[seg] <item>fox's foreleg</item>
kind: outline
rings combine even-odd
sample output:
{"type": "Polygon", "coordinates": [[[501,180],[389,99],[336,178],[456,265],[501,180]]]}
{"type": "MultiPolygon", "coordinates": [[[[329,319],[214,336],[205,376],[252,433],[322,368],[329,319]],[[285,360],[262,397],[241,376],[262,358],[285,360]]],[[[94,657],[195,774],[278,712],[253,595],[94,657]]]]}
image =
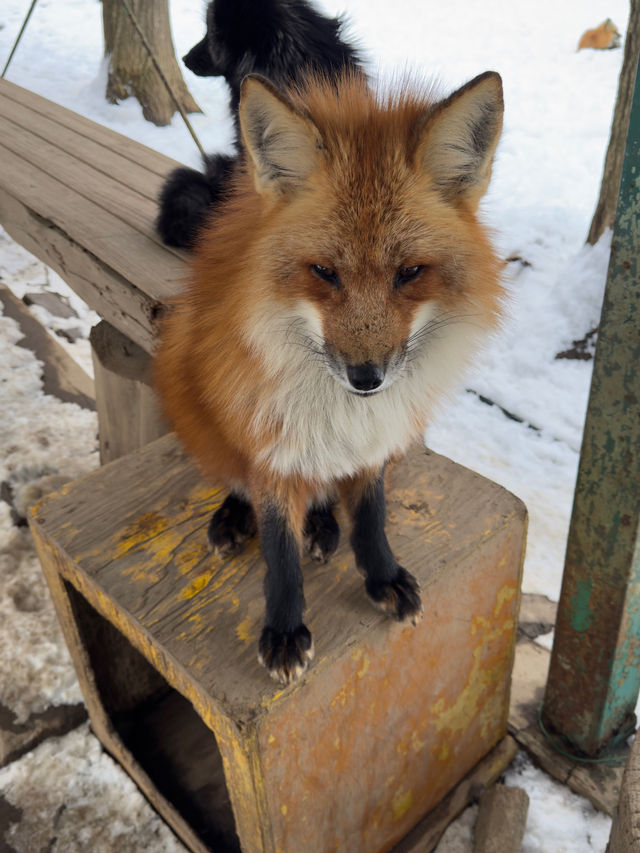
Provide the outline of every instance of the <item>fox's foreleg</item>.
{"type": "Polygon", "coordinates": [[[259,659],[274,679],[286,684],[298,678],[306,668],[314,653],[311,635],[303,620],[305,605],[300,559],[305,523],[308,492],[299,482],[285,482],[272,489],[265,483],[254,483],[251,489],[252,501],[257,517],[266,572],[264,585],[266,605],[265,620],[259,643],[259,659]]]}
{"type": "Polygon", "coordinates": [[[364,575],[366,592],[374,605],[398,620],[416,624],[422,616],[422,608],[419,584],[412,574],[399,565],[392,552],[385,533],[385,520],[386,512],[383,470],[362,472],[341,482],[340,492],[353,522],[351,541],[357,566],[364,575]]]}

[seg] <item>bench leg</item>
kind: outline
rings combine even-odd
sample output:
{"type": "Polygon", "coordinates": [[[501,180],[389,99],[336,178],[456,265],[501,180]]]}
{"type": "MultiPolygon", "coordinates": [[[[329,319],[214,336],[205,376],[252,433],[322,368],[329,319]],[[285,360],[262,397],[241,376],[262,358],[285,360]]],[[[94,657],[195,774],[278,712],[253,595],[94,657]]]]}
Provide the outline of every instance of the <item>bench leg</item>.
{"type": "Polygon", "coordinates": [[[157,396],[150,384],[151,355],[104,320],[91,330],[90,338],[94,366],[96,401],[99,425],[100,459],[103,464],[135,450],[167,433],[169,429],[161,415],[157,396]]]}

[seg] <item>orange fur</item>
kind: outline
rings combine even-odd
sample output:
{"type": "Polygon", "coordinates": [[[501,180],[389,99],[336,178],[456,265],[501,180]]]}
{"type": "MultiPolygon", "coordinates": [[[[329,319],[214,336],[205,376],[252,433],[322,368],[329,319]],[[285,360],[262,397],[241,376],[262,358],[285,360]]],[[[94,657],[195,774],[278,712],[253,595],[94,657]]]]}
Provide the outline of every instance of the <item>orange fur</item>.
{"type": "MultiPolygon", "coordinates": [[[[382,431],[387,414],[382,403],[352,394],[332,376],[325,380],[327,368],[317,347],[331,349],[345,364],[380,363],[404,347],[418,317],[432,306],[451,319],[425,343],[437,355],[440,342],[457,324],[480,338],[496,326],[501,308],[500,265],[475,211],[489,179],[498,126],[477,179],[465,178],[443,138],[465,122],[454,113],[476,95],[465,87],[445,101],[407,86],[398,94],[384,98],[371,92],[362,80],[347,77],[336,86],[319,80],[285,97],[256,80],[246,85],[247,114],[255,97],[297,138],[294,152],[268,150],[269,157],[293,157],[295,176],[273,177],[261,162],[262,148],[249,138],[263,117],[259,109],[243,121],[248,165],[237,174],[231,197],[219,208],[203,235],[194,257],[188,286],[163,324],[155,368],[155,382],[176,432],[207,475],[244,489],[257,509],[268,498],[276,498],[300,538],[307,504],[316,494],[345,489],[380,459],[332,475],[329,463],[295,466],[296,436],[289,433],[287,401],[311,401],[315,385],[321,383],[326,398],[317,427],[318,447],[335,425],[330,419],[349,418],[358,407],[363,407],[363,431],[382,431]],[[287,346],[310,349],[300,364],[300,387],[288,374],[287,346]],[[312,265],[340,272],[341,290],[318,278],[312,265]],[[415,280],[394,288],[396,270],[422,266],[415,280]],[[280,401],[285,378],[292,388],[280,401]]],[[[406,429],[386,455],[403,451],[409,439],[417,437],[442,393],[439,380],[407,398],[406,429]]],[[[393,386],[377,395],[402,394],[403,373],[393,386]]],[[[444,371],[447,365],[430,365],[421,350],[426,370],[444,371]]],[[[496,87],[500,85],[490,78],[477,86],[496,87]]],[[[265,149],[276,144],[264,131],[265,149]]],[[[478,134],[486,130],[479,111],[478,134]]]]}
{"type": "Polygon", "coordinates": [[[610,19],[607,19],[596,28],[590,29],[584,32],[579,41],[578,50],[586,48],[599,49],[612,49],[620,46],[620,34],[615,25],[610,19]]]}

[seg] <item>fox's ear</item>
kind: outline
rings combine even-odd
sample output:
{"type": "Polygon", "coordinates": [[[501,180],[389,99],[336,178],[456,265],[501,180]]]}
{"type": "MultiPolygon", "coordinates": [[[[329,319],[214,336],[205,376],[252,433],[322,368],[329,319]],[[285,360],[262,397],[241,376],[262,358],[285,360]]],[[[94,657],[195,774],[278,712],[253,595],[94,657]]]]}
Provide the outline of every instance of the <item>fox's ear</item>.
{"type": "Polygon", "coordinates": [[[258,192],[273,191],[284,193],[294,191],[301,186],[319,163],[323,146],[321,136],[314,123],[298,109],[266,79],[256,75],[250,75],[242,81],[239,115],[243,141],[258,192]]]}
{"type": "Polygon", "coordinates": [[[452,201],[463,200],[472,205],[476,205],[486,190],[490,179],[493,158],[502,127],[503,109],[502,83],[500,75],[494,72],[487,72],[475,78],[458,90],[428,113],[421,131],[417,150],[418,162],[433,178],[438,189],[452,201]]]}

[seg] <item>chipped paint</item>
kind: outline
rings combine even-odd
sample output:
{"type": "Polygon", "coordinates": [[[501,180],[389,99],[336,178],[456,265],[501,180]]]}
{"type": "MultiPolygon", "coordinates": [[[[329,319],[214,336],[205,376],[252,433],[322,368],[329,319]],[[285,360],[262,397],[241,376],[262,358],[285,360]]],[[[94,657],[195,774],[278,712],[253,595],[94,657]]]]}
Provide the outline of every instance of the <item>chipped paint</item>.
{"type": "Polygon", "coordinates": [[[394,820],[398,820],[413,806],[413,793],[410,789],[406,790],[401,787],[394,796],[392,800],[392,808],[394,820]]]}
{"type": "Polygon", "coordinates": [[[236,635],[240,641],[246,644],[252,642],[257,638],[252,628],[252,619],[246,618],[236,626],[236,635]]]}
{"type": "Polygon", "coordinates": [[[180,592],[180,598],[184,599],[188,599],[192,598],[208,585],[214,575],[210,570],[196,578],[186,587],[180,592]]]}
{"type": "Polygon", "coordinates": [[[567,548],[562,590],[544,705],[544,721],[567,738],[578,749],[593,757],[612,740],[633,729],[634,710],[640,691],[640,658],[637,638],[640,634],[640,420],[639,416],[640,384],[640,338],[638,334],[640,319],[640,187],[636,172],[640,156],[640,64],[631,104],[608,273],[602,309],[567,548]]]}

